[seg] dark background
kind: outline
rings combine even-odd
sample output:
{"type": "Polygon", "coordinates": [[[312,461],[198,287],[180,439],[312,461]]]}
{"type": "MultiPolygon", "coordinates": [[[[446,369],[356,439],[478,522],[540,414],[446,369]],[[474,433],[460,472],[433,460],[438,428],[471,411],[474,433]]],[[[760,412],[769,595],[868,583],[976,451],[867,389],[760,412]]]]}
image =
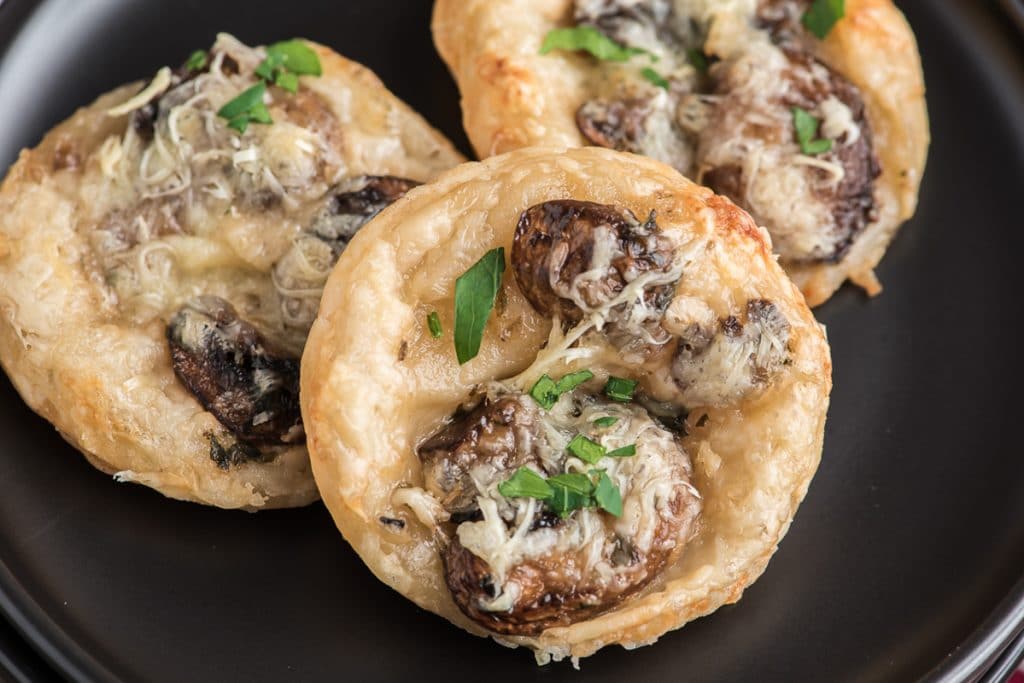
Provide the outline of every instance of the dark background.
{"type": "MultiPolygon", "coordinates": [[[[926,70],[934,138],[917,217],[903,229],[879,270],[886,292],[871,301],[849,286],[817,311],[833,344],[835,383],[822,465],[787,538],[764,575],[739,602],[631,654],[614,646],[582,662],[586,680],[907,680],[925,676],[955,681],[982,670],[1017,632],[1024,607],[1024,499],[1024,460],[1019,440],[1021,368],[1017,328],[1022,221],[1018,205],[1024,182],[1024,84],[1020,41],[994,4],[964,0],[906,0],[899,2],[917,32],[926,70]]],[[[375,580],[342,541],[323,507],[248,515],[172,502],[144,488],[117,484],[90,467],[0,379],[0,607],[52,662],[77,678],[166,681],[395,680],[487,675],[493,681],[580,679],[566,663],[537,669],[530,655],[474,638],[413,606],[375,580]]],[[[468,152],[459,123],[458,94],[429,41],[427,0],[236,2],[133,0],[7,0],[0,8],[0,169],[81,104],[127,80],[147,78],[161,65],[177,63],[223,28],[254,44],[302,34],[373,68],[392,89],[468,152]]],[[[0,670],[11,659],[34,681],[45,669],[0,625],[0,670]]]]}

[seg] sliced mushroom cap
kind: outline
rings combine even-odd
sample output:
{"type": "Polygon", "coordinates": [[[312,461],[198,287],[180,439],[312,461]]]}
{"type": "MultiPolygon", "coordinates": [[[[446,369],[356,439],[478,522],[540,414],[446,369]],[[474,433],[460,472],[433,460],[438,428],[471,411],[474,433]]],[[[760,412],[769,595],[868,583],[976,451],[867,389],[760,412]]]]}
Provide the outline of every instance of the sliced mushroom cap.
{"type": "Polygon", "coordinates": [[[673,0],[576,0],[575,5],[574,18],[578,25],[593,27],[619,43],[648,50],[662,42],[672,41],[674,36],[671,30],[671,19],[674,13],[673,0]]]}
{"type": "Polygon", "coordinates": [[[186,304],[169,320],[167,335],[174,372],[205,409],[212,413],[239,440],[254,444],[286,444],[303,442],[304,436],[298,399],[299,361],[275,351],[254,326],[239,318],[234,308],[220,297],[202,296],[186,304]]]}
{"type": "Polygon", "coordinates": [[[510,472],[528,462],[537,462],[536,447],[539,427],[538,406],[528,397],[504,396],[493,400],[487,397],[474,409],[455,415],[447,426],[420,446],[417,450],[422,463],[426,490],[437,498],[456,520],[475,516],[478,509],[476,499],[478,492],[474,479],[481,481],[493,478],[495,472],[510,472]]]}
{"type": "Polygon", "coordinates": [[[752,48],[737,58],[718,63],[711,71],[717,98],[700,137],[697,158],[699,180],[738,203],[771,232],[775,249],[783,258],[794,261],[837,261],[843,257],[859,233],[875,218],[874,182],[880,173],[862,95],[853,84],[802,49],[764,44],[752,48]],[[816,155],[803,154],[796,142],[793,108],[798,106],[822,122],[817,136],[832,140],[832,150],[816,155]]]}
{"type": "MultiPolygon", "coordinates": [[[[654,216],[642,224],[629,209],[589,202],[570,200],[555,200],[536,205],[523,212],[517,225],[512,249],[511,262],[519,288],[537,311],[549,316],[559,315],[563,321],[579,322],[586,313],[607,305],[631,282],[649,271],[667,271],[671,267],[673,252],[666,239],[661,235],[654,216]]],[[[655,307],[666,305],[673,285],[662,285],[645,289],[644,295],[655,307]]]]}
{"type": "Polygon", "coordinates": [[[715,321],[708,311],[691,310],[677,315],[671,307],[664,322],[679,339],[676,355],[672,368],[673,378],[681,393],[681,399],[688,406],[722,407],[735,404],[755,392],[768,386],[789,358],[790,324],[775,304],[768,300],[757,299],[747,302],[744,322],[732,315],[715,321]]]}
{"type": "Polygon", "coordinates": [[[323,210],[317,216],[310,229],[312,233],[338,248],[338,254],[344,248],[355,233],[386,207],[404,196],[407,192],[420,184],[412,180],[391,176],[361,176],[347,180],[330,193],[330,198],[323,210]]]}
{"type": "Polygon", "coordinates": [[[440,499],[458,526],[442,554],[448,587],[457,606],[470,618],[494,632],[511,635],[535,635],[549,627],[567,625],[608,610],[652,581],[683,549],[700,508],[700,499],[689,483],[691,468],[688,457],[673,434],[656,423],[641,406],[617,404],[592,396],[563,396],[551,411],[543,411],[527,396],[509,395],[486,403],[455,420],[420,448],[428,490],[440,499]],[[598,508],[584,506],[560,517],[543,501],[530,498],[505,498],[499,486],[524,464],[545,477],[568,471],[595,475],[597,467],[606,472],[623,498],[620,518],[598,508]],[[583,461],[565,449],[575,433],[620,447],[627,438],[635,445],[634,454],[583,461]],[[596,427],[594,417],[616,415],[614,426],[596,427]]]}
{"type": "Polygon", "coordinates": [[[344,181],[331,191],[325,204],[307,229],[296,240],[288,252],[274,265],[273,278],[280,294],[284,322],[290,327],[308,329],[315,318],[319,305],[320,293],[333,267],[353,236],[378,213],[420,183],[412,180],[390,176],[360,176],[344,181]]]}

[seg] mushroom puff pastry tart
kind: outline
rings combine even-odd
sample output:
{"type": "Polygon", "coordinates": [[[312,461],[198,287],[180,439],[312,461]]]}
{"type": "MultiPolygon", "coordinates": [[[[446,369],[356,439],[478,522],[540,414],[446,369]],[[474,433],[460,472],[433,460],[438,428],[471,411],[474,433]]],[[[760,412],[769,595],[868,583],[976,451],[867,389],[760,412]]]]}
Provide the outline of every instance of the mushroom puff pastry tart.
{"type": "Polygon", "coordinates": [[[36,149],[23,152],[0,189],[0,360],[22,397],[97,467],[121,480],[145,484],[168,496],[229,508],[251,509],[303,505],[317,499],[298,403],[299,358],[328,273],[354,233],[372,216],[415,185],[460,162],[462,158],[438,132],[389,92],[371,72],[319,45],[297,40],[254,49],[222,34],[209,51],[197,51],[179,69],[162,68],[148,85],[131,84],[101,97],[50,132],[36,149]]]}
{"type": "Polygon", "coordinates": [[[562,153],[532,147],[454,169],[381,215],[354,240],[330,278],[303,357],[301,399],[315,476],[323,498],[344,536],[378,577],[410,599],[470,632],[534,650],[539,662],[587,656],[610,643],[634,648],[732,601],[761,574],[801,502],[820,458],[831,379],[830,348],[799,292],[778,266],[765,233],[736,205],[652,159],[596,148],[578,148],[562,153]]]}
{"type": "Polygon", "coordinates": [[[845,0],[800,0],[437,0],[433,22],[436,44],[460,84],[466,128],[476,150],[485,156],[529,145],[596,145],[651,156],[734,200],[770,232],[776,253],[812,306],[822,303],[848,278],[874,295],[882,289],[873,271],[900,224],[914,214],[929,138],[921,63],[912,31],[891,0],[845,0]]]}

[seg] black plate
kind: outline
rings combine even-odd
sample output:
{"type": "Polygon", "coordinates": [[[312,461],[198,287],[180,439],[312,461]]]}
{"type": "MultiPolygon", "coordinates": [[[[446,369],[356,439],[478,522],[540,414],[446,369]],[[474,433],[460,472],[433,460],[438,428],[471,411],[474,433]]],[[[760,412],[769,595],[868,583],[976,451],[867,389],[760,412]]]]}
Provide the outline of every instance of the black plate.
{"type": "MultiPolygon", "coordinates": [[[[834,344],[835,388],[822,466],[788,536],[766,573],[740,602],[634,653],[610,648],[582,664],[588,680],[906,680],[926,676],[955,681],[983,670],[1018,632],[1024,608],[1024,494],[1024,459],[1017,434],[1021,366],[1017,328],[1024,178],[1024,86],[1019,47],[992,9],[980,2],[901,1],[917,32],[926,67],[934,137],[918,215],[901,233],[879,271],[887,291],[871,302],[849,287],[819,311],[834,344]]],[[[116,484],[87,465],[2,382],[0,391],[0,608],[57,669],[84,680],[253,681],[401,680],[487,673],[494,681],[574,677],[568,664],[537,669],[529,655],[473,638],[418,609],[376,581],[338,536],[324,507],[249,515],[172,502],[140,487],[116,484]]],[[[0,169],[80,104],[126,80],[142,78],[212,40],[215,30],[230,30],[250,43],[302,35],[321,41],[374,69],[397,93],[463,146],[456,91],[429,43],[427,0],[175,2],[156,0],[6,0],[0,20],[0,169]]]]}

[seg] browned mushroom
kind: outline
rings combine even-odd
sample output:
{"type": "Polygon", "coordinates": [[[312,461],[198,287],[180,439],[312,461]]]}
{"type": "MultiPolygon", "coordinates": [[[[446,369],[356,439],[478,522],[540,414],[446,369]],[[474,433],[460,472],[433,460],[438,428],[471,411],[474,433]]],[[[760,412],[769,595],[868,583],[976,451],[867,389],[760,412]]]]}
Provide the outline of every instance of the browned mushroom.
{"type": "Polygon", "coordinates": [[[186,304],[170,320],[166,330],[174,373],[204,407],[241,441],[253,444],[278,444],[301,443],[304,438],[298,399],[299,361],[276,351],[255,327],[240,318],[230,304],[219,297],[202,296],[186,304]]]}
{"type": "Polygon", "coordinates": [[[539,420],[537,404],[527,397],[510,395],[494,399],[486,398],[474,409],[457,414],[447,426],[420,446],[417,452],[422,462],[426,490],[437,498],[456,521],[474,516],[477,510],[476,497],[478,493],[472,478],[472,468],[483,465],[495,470],[511,472],[525,463],[538,461],[534,449],[538,439],[539,420]]]}
{"type": "Polygon", "coordinates": [[[421,183],[412,180],[391,176],[376,176],[368,175],[349,179],[335,188],[330,194],[328,202],[314,220],[310,228],[310,232],[333,246],[339,254],[358,230],[386,207],[401,198],[409,191],[421,183]]]}
{"type": "Polygon", "coordinates": [[[476,408],[460,415],[419,448],[427,489],[450,514],[455,528],[443,553],[447,584],[456,603],[467,616],[494,632],[512,635],[534,635],[549,627],[570,624],[607,610],[648,584],[683,548],[701,504],[690,483],[690,460],[672,433],[656,423],[642,406],[611,403],[606,399],[578,392],[562,397],[554,410],[542,410],[530,397],[515,393],[485,400],[476,408]],[[561,515],[541,499],[505,498],[500,485],[523,465],[548,478],[566,472],[608,472],[621,489],[623,512],[620,518],[585,503],[561,515]],[[566,448],[574,434],[586,435],[595,444],[601,439],[633,439],[635,448],[627,456],[578,458],[566,448]],[[614,415],[613,426],[595,426],[595,416],[614,415]]]}
{"type": "Polygon", "coordinates": [[[880,172],[860,91],[848,80],[793,44],[783,48],[765,45],[734,59],[718,63],[711,71],[717,97],[708,117],[709,125],[701,131],[697,155],[700,181],[737,202],[772,233],[774,248],[784,258],[796,261],[839,261],[859,234],[875,217],[874,182],[880,172]],[[819,134],[832,140],[832,150],[814,156],[802,155],[796,143],[792,111],[795,106],[824,121],[819,134]],[[767,92],[756,84],[773,84],[767,92]]]}
{"type": "Polygon", "coordinates": [[[682,401],[688,406],[724,406],[734,404],[757,390],[767,386],[788,360],[790,324],[775,304],[769,300],[756,299],[747,302],[744,322],[732,315],[718,320],[691,312],[687,319],[676,321],[670,309],[665,324],[677,334],[679,341],[672,369],[673,378],[680,390],[682,401]]]}
{"type": "MultiPolygon", "coordinates": [[[[536,310],[549,316],[559,315],[563,321],[574,323],[582,319],[584,314],[607,305],[626,285],[649,271],[667,272],[671,266],[673,252],[660,232],[653,214],[642,224],[629,209],[589,202],[570,200],[555,200],[532,206],[521,214],[515,233],[511,261],[518,286],[536,310]]],[[[656,317],[668,302],[674,285],[664,284],[644,289],[644,297],[656,317]]]]}

